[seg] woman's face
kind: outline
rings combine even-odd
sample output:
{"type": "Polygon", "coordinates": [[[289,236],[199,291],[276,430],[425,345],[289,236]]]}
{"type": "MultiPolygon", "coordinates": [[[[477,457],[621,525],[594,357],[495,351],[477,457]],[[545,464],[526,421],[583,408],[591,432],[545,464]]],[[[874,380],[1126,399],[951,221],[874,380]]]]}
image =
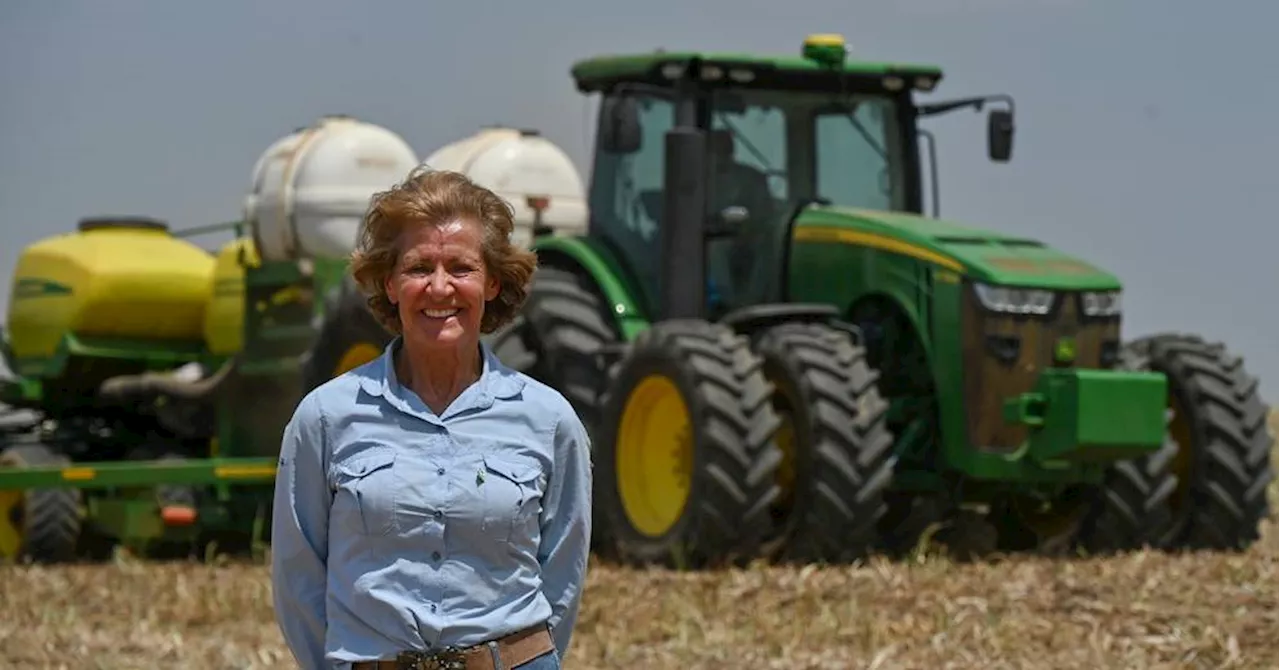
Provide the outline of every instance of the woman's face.
{"type": "Polygon", "coordinates": [[[417,226],[406,230],[402,236],[400,259],[386,283],[387,296],[397,307],[405,338],[431,347],[468,346],[479,339],[485,302],[497,298],[500,288],[498,278],[489,275],[482,254],[482,226],[476,222],[457,220],[434,226],[417,226]]]}

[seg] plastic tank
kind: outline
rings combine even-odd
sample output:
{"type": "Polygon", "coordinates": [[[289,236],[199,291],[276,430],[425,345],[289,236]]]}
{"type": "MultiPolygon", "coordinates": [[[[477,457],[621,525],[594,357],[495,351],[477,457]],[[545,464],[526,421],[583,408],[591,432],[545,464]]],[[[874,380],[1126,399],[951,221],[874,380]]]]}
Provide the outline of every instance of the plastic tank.
{"type": "Polygon", "coordinates": [[[40,240],[23,250],[15,268],[7,323],[13,355],[17,358],[53,356],[64,335],[132,340],[202,340],[208,289],[215,263],[212,255],[194,244],[170,235],[165,223],[147,218],[91,218],[80,222],[76,232],[40,240]]]}
{"type": "Polygon", "coordinates": [[[584,232],[588,223],[583,181],[573,163],[562,149],[534,131],[493,126],[441,147],[422,162],[432,169],[458,171],[495,192],[510,203],[515,213],[515,228],[511,242],[524,246],[530,245],[536,225],[557,234],[574,234],[584,232]]]}
{"type": "Polygon", "coordinates": [[[209,297],[206,309],[204,335],[210,352],[216,355],[230,355],[240,350],[243,342],[245,288],[245,266],[257,266],[258,258],[252,240],[242,236],[227,243],[219,249],[209,287],[209,297]]]}
{"type": "Polygon", "coordinates": [[[415,151],[399,136],[386,128],[345,116],[327,116],[274,142],[259,158],[253,169],[251,190],[244,202],[244,214],[257,249],[264,262],[299,258],[346,258],[354,247],[359,227],[372,195],[404,179],[419,162],[415,151]]]}

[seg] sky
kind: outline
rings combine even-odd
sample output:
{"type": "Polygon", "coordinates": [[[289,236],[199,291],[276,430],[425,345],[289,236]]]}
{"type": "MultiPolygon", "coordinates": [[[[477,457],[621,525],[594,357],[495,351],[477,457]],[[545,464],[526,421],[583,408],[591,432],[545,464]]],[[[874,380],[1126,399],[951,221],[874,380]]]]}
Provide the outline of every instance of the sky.
{"type": "Polygon", "coordinates": [[[1246,361],[1269,403],[1277,398],[1277,206],[1277,69],[1271,60],[1277,8],[1266,3],[1155,0],[900,0],[894,2],[711,0],[626,3],[550,0],[535,2],[202,2],[62,1],[0,3],[0,274],[7,282],[22,248],[37,239],[70,231],[80,217],[102,213],[156,215],[181,228],[238,218],[253,163],[271,142],[324,114],[345,113],[385,126],[403,136],[421,156],[492,123],[535,128],[565,149],[586,177],[594,106],[573,89],[568,70],[575,59],[602,53],[694,48],[797,54],[807,33],[843,33],[855,57],[939,64],[946,75],[932,99],[1004,92],[1016,97],[1017,132],[1012,163],[995,165],[985,158],[985,117],[963,110],[927,123],[938,139],[942,216],[967,224],[1032,236],[1114,272],[1125,282],[1125,336],[1180,329],[1223,341],[1246,361]]]}

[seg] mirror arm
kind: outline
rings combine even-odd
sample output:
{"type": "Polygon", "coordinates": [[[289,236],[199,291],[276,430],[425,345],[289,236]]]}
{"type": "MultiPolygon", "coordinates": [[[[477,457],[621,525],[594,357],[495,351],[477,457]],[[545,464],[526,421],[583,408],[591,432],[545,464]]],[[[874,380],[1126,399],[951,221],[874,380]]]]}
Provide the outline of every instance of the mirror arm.
{"type": "Polygon", "coordinates": [[[993,95],[972,97],[921,105],[916,109],[918,117],[927,117],[946,113],[966,107],[972,107],[977,111],[981,111],[988,102],[1005,102],[1011,115],[1014,113],[1014,102],[1012,96],[1005,94],[995,94],[993,95]]]}

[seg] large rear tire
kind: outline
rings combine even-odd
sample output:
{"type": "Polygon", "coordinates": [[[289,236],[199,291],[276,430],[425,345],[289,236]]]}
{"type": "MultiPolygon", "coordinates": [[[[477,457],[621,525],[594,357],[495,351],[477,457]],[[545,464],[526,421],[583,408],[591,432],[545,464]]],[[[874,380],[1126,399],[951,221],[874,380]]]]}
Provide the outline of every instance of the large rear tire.
{"type": "MultiPolygon", "coordinates": [[[[80,492],[73,488],[59,489],[30,489],[23,491],[0,491],[0,559],[41,563],[54,563],[70,561],[76,558],[81,531],[80,492]]],[[[0,453],[0,468],[13,469],[35,466],[70,465],[71,461],[41,444],[14,445],[0,453]]]]}
{"type": "MultiPolygon", "coordinates": [[[[591,436],[595,438],[599,433],[601,399],[608,375],[600,356],[604,348],[615,343],[618,338],[600,300],[585,279],[571,272],[553,267],[541,267],[535,274],[526,303],[514,322],[487,337],[496,357],[505,364],[559,391],[569,402],[591,436]]],[[[610,532],[608,520],[597,512],[593,520],[592,545],[596,549],[605,545],[610,532]]]]}
{"type": "Polygon", "coordinates": [[[1169,383],[1166,446],[1151,455],[1115,466],[1107,491],[1113,509],[1135,511],[1121,532],[1141,533],[1145,544],[1170,549],[1244,550],[1260,537],[1259,524],[1268,512],[1267,489],[1274,476],[1269,462],[1270,440],[1266,427],[1267,409],[1257,392],[1257,379],[1245,372],[1242,361],[1219,344],[1192,335],[1160,334],[1135,340],[1122,350],[1122,368],[1164,373],[1169,383]]]}
{"type": "Polygon", "coordinates": [[[363,295],[350,277],[346,277],[327,301],[326,308],[315,341],[302,362],[302,391],[306,393],[345,372],[377,358],[393,337],[373,316],[363,295]]]}
{"type": "Polygon", "coordinates": [[[698,568],[717,563],[740,562],[756,558],[770,525],[770,509],[779,493],[774,475],[782,457],[774,439],[780,422],[769,401],[773,390],[763,374],[761,360],[750,349],[748,341],[724,326],[700,321],[680,320],[657,323],[640,335],[619,364],[604,402],[596,458],[596,501],[611,530],[611,544],[618,557],[627,562],[698,568]]]}
{"type": "Polygon", "coordinates": [[[556,389],[566,397],[590,432],[594,433],[600,421],[600,400],[607,374],[599,359],[603,348],[619,340],[599,300],[584,279],[568,271],[552,267],[542,267],[536,273],[518,321],[495,335],[490,341],[496,356],[506,364],[556,389]]]}
{"type": "Polygon", "coordinates": [[[766,378],[775,386],[774,407],[782,417],[783,427],[779,441],[785,455],[780,504],[780,535],[771,543],[780,557],[807,562],[846,562],[866,557],[883,544],[877,528],[887,511],[886,493],[892,483],[895,462],[893,437],[886,424],[889,405],[877,389],[878,373],[867,364],[865,350],[854,342],[848,333],[823,324],[786,324],[767,329],[757,340],[756,351],[763,359],[766,378]]]}

